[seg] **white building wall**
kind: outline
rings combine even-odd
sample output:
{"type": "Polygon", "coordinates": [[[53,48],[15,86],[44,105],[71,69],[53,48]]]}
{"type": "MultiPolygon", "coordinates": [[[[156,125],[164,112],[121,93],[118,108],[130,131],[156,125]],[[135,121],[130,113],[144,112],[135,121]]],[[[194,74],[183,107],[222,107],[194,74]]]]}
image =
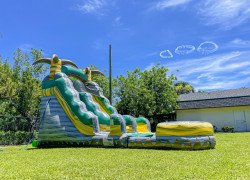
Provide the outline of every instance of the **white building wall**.
{"type": "Polygon", "coordinates": [[[245,115],[247,123],[247,131],[250,131],[250,105],[249,107],[246,111],[245,109],[245,115]]]}
{"type": "Polygon", "coordinates": [[[216,126],[218,130],[219,132],[223,126],[231,126],[235,127],[235,124],[234,111],[240,111],[238,110],[244,111],[247,125],[247,131],[250,131],[250,106],[240,106],[238,107],[233,107],[213,108],[199,109],[181,110],[177,110],[177,121],[202,121],[209,122],[216,126]]]}

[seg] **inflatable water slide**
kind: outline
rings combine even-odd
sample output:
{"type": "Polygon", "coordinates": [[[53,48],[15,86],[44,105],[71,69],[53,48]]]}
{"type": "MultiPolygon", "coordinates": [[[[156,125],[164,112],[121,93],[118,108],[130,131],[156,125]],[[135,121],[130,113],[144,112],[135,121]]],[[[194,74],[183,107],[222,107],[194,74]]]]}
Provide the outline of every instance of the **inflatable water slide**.
{"type": "Polygon", "coordinates": [[[33,145],[38,147],[83,146],[114,147],[139,148],[184,149],[209,149],[215,147],[215,139],[213,133],[213,127],[210,123],[202,122],[169,122],[159,123],[156,129],[156,133],[152,133],[150,129],[150,124],[147,118],[141,117],[133,117],[129,115],[122,115],[118,113],[115,107],[111,106],[109,101],[103,94],[103,92],[99,85],[91,80],[91,75],[96,74],[103,74],[99,71],[88,68],[84,69],[80,69],[71,61],[63,59],[59,59],[56,54],[51,58],[45,58],[37,60],[34,64],[42,63],[46,63],[50,65],[50,74],[46,76],[42,82],[42,95],[40,107],[40,123],[38,135],[38,139],[33,141],[33,145]]]}

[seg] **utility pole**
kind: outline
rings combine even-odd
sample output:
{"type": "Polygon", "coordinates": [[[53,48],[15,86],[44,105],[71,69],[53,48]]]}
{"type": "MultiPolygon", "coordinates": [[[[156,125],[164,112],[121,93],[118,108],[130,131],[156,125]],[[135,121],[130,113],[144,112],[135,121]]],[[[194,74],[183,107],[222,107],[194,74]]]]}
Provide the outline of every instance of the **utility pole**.
{"type": "Polygon", "coordinates": [[[112,105],[112,47],[110,43],[109,48],[109,94],[110,92],[109,96],[109,100],[111,105],[112,105]]]}

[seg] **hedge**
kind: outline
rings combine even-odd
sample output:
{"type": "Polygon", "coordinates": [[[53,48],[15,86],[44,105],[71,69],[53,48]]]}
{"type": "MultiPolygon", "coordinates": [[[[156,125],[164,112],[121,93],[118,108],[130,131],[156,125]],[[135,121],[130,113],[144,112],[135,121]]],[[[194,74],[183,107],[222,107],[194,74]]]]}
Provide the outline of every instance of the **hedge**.
{"type": "Polygon", "coordinates": [[[222,131],[225,132],[234,132],[234,127],[230,126],[224,126],[223,128],[222,126],[222,131]]]}
{"type": "MultiPolygon", "coordinates": [[[[32,136],[32,132],[22,131],[15,131],[17,132],[11,131],[0,131],[0,145],[15,145],[28,143],[30,139],[32,136]]],[[[36,134],[37,134],[35,131],[34,135],[36,138],[36,134]]]]}

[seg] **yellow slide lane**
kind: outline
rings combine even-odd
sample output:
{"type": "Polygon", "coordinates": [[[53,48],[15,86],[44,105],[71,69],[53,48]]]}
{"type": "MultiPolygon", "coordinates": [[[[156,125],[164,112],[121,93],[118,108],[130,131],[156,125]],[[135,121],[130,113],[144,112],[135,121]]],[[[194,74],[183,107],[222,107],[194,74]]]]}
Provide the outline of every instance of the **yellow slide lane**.
{"type": "Polygon", "coordinates": [[[104,106],[103,105],[98,99],[95,95],[92,95],[92,97],[95,103],[96,102],[98,104],[102,112],[107,113],[109,115],[111,114],[109,113],[108,112],[104,106]]]}

